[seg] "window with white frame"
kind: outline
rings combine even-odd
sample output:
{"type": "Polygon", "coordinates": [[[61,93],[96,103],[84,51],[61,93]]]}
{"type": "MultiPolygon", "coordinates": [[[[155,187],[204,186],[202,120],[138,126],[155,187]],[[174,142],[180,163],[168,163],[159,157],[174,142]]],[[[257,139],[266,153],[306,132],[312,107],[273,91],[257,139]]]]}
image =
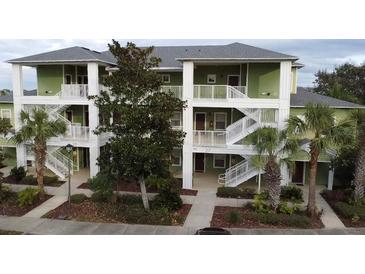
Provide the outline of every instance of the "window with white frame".
{"type": "Polygon", "coordinates": [[[162,82],[165,83],[165,84],[170,83],[170,75],[168,74],[163,74],[162,77],[162,82]]]}
{"type": "Polygon", "coordinates": [[[214,115],[214,129],[217,130],[225,130],[227,125],[227,113],[223,112],[215,112],[214,115]]]}
{"type": "Polygon", "coordinates": [[[181,153],[181,149],[177,148],[173,149],[173,150],[171,158],[172,166],[181,166],[181,162],[182,158],[181,153]]]}
{"type": "Polygon", "coordinates": [[[0,112],[1,118],[6,119],[4,118],[8,119],[11,119],[11,110],[9,109],[1,109],[0,112]]]}
{"type": "Polygon", "coordinates": [[[171,126],[174,128],[181,128],[182,121],[181,117],[182,119],[182,113],[178,111],[177,111],[173,113],[173,117],[171,119],[171,126]]]}
{"type": "Polygon", "coordinates": [[[207,83],[210,84],[215,84],[216,82],[216,74],[208,74],[207,77],[207,83]]]}
{"type": "Polygon", "coordinates": [[[226,155],[222,154],[214,154],[213,158],[214,158],[213,160],[214,168],[225,168],[226,166],[226,155]]]}

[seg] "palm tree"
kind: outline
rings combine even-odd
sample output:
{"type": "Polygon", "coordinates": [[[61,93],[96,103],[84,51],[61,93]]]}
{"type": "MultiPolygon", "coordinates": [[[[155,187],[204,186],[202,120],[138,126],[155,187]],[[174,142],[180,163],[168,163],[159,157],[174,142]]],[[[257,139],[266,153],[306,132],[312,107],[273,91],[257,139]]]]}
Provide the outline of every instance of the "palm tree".
{"type": "Polygon", "coordinates": [[[37,181],[40,192],[40,198],[44,199],[44,185],[43,183],[47,149],[47,140],[51,138],[66,133],[66,125],[64,121],[58,119],[54,120],[50,119],[45,109],[36,107],[30,113],[25,111],[21,111],[20,115],[20,119],[23,125],[16,133],[14,137],[15,142],[18,144],[29,141],[33,143],[32,147],[34,152],[36,169],[37,181]]]}
{"type": "Polygon", "coordinates": [[[255,146],[260,158],[265,159],[264,171],[265,171],[263,178],[268,187],[269,193],[269,202],[272,209],[276,210],[280,201],[280,182],[282,178],[281,175],[280,166],[286,164],[290,164],[290,159],[286,155],[289,153],[294,153],[298,147],[298,143],[296,139],[288,138],[287,132],[284,130],[281,131],[276,128],[263,127],[248,136],[248,142],[255,146]]]}
{"type": "Polygon", "coordinates": [[[296,116],[291,116],[288,121],[288,132],[293,135],[297,136],[297,138],[305,138],[309,139],[310,154],[309,169],[309,188],[308,205],[307,209],[309,216],[314,216],[316,212],[315,195],[316,179],[317,173],[318,159],[321,152],[331,148],[335,148],[343,144],[350,142],[353,137],[351,124],[347,122],[343,122],[336,124],[334,114],[334,110],[325,105],[317,104],[308,104],[304,110],[304,119],[296,116]]]}
{"type": "Polygon", "coordinates": [[[357,109],[351,113],[351,120],[356,123],[356,131],[358,147],[358,153],[356,162],[355,166],[354,183],[355,188],[354,189],[354,196],[355,202],[359,202],[364,196],[365,171],[365,110],[361,109],[357,109]]]}

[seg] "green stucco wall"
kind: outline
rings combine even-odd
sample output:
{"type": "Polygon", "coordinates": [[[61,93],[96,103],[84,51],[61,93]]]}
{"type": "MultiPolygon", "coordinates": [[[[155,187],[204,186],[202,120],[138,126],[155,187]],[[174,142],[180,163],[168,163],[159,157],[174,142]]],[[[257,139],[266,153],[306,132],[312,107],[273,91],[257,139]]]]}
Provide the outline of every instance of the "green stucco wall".
{"type": "Polygon", "coordinates": [[[280,64],[276,63],[250,63],[248,69],[248,93],[249,97],[254,98],[279,98],[280,76],[280,64]],[[268,92],[271,95],[267,95],[268,92]]]}
{"type": "MultiPolygon", "coordinates": [[[[210,85],[210,84],[207,83],[207,75],[210,74],[215,74],[216,76],[216,83],[211,85],[213,85],[227,85],[228,81],[228,75],[240,75],[240,66],[238,65],[219,65],[211,66],[213,65],[205,66],[201,65],[201,66],[198,65],[194,71],[194,84],[199,85],[210,85]]],[[[245,75],[244,73],[244,79],[245,77],[246,73],[245,75]]]]}
{"type": "MultiPolygon", "coordinates": [[[[316,184],[319,185],[327,185],[328,183],[329,165],[328,163],[318,163],[316,180],[316,184]]],[[[305,163],[305,184],[308,184],[309,182],[309,162],[305,163]]]]}
{"type": "Polygon", "coordinates": [[[42,65],[37,67],[37,69],[38,95],[45,96],[49,95],[52,96],[56,95],[61,89],[61,85],[63,82],[63,70],[62,65],[42,65]]]}
{"type": "Polygon", "coordinates": [[[205,129],[208,130],[214,130],[214,114],[215,112],[226,113],[227,117],[227,126],[231,124],[231,109],[225,108],[194,108],[193,115],[193,129],[195,129],[196,122],[195,119],[195,113],[203,112],[206,114],[206,118],[205,129]]]}
{"type": "Polygon", "coordinates": [[[87,106],[77,105],[72,105],[64,111],[64,117],[68,117],[66,115],[66,111],[71,110],[72,112],[73,119],[73,123],[78,123],[82,126],[84,126],[85,125],[84,120],[84,115],[85,117],[84,111],[87,111],[87,106]]]}

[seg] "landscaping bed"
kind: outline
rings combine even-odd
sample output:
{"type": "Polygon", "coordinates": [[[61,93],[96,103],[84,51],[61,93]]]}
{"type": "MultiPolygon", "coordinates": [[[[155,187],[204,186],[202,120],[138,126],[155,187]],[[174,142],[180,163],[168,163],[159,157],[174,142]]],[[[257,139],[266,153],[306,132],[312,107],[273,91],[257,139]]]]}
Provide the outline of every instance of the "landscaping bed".
{"type": "Polygon", "coordinates": [[[253,199],[256,192],[254,189],[248,188],[228,187],[221,186],[223,187],[219,187],[217,190],[216,196],[222,198],[227,198],[246,199],[253,199]]]}
{"type": "Polygon", "coordinates": [[[303,214],[295,213],[290,215],[286,214],[278,213],[259,213],[257,212],[249,206],[241,207],[240,208],[234,207],[224,207],[218,206],[215,207],[211,224],[212,227],[249,228],[318,228],[322,228],[323,225],[319,217],[311,218],[311,219],[307,217],[303,214]],[[235,220],[233,224],[229,216],[233,210],[234,210],[235,220]]]}
{"type": "MultiPolygon", "coordinates": [[[[28,185],[37,186],[37,178],[31,175],[26,176],[18,181],[15,177],[16,176],[10,175],[8,177],[4,178],[4,183],[13,184],[28,185]]],[[[44,184],[45,186],[58,187],[65,183],[65,181],[61,181],[57,179],[59,178],[55,176],[44,176],[44,184]]]]}
{"type": "MultiPolygon", "coordinates": [[[[115,184],[114,189],[114,191],[136,192],[140,192],[140,188],[139,184],[135,181],[131,182],[128,182],[123,180],[119,180],[117,184],[115,184]]],[[[181,189],[180,191],[180,195],[183,195],[196,196],[198,191],[196,190],[185,189],[181,189]]],[[[84,189],[90,189],[90,183],[86,182],[82,184],[77,188],[84,189]]],[[[147,186],[147,192],[150,193],[158,193],[157,189],[147,186]]]]}
{"type": "Polygon", "coordinates": [[[22,232],[14,231],[4,230],[0,230],[0,235],[19,235],[23,234],[22,232]]]}
{"type": "Polygon", "coordinates": [[[347,189],[339,189],[331,191],[327,190],[320,193],[325,200],[331,207],[346,227],[365,227],[365,205],[364,203],[356,205],[352,203],[351,194],[351,190],[347,189]]]}
{"type": "Polygon", "coordinates": [[[0,215],[11,216],[22,216],[24,215],[41,204],[47,200],[53,196],[46,195],[44,199],[42,200],[37,197],[34,201],[32,205],[29,205],[19,206],[18,199],[18,194],[14,192],[8,192],[5,198],[3,198],[0,202],[0,215]]]}
{"type": "Polygon", "coordinates": [[[139,224],[162,225],[171,225],[176,226],[183,225],[186,218],[190,210],[191,206],[190,204],[183,204],[179,210],[171,211],[154,205],[153,201],[150,202],[151,210],[148,212],[144,210],[141,198],[139,196],[129,195],[123,195],[118,197],[117,201],[112,202],[108,201],[94,201],[91,199],[86,197],[70,205],[67,202],[46,214],[46,215],[42,217],[54,219],[61,219],[83,221],[105,223],[120,223],[139,224]]]}

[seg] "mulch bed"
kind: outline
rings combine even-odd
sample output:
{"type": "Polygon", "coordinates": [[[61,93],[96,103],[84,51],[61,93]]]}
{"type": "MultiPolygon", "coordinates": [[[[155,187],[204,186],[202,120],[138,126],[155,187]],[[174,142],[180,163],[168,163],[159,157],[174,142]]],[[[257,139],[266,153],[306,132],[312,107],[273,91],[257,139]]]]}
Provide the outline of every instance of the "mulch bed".
{"type": "MultiPolygon", "coordinates": [[[[125,182],[127,181],[120,180],[116,185],[115,183],[114,190],[116,191],[135,192],[140,192],[140,187],[138,183],[136,182],[125,182]]],[[[180,194],[181,195],[196,196],[198,192],[197,190],[183,189],[181,189],[180,194]]],[[[90,183],[86,182],[82,184],[77,188],[84,189],[90,189],[90,183]]],[[[150,193],[158,193],[157,189],[149,187],[147,187],[147,192],[150,193]]]]}
{"type": "MultiPolygon", "coordinates": [[[[4,178],[4,183],[19,185],[28,185],[37,186],[37,182],[36,180],[32,181],[23,181],[25,180],[16,181],[14,176],[9,175],[9,176],[4,178]]],[[[44,181],[44,186],[58,187],[65,183],[65,181],[57,181],[57,183],[50,183],[45,180],[44,181]]]]}
{"type": "Polygon", "coordinates": [[[14,231],[4,230],[0,230],[0,235],[19,235],[23,234],[22,232],[14,231]]]}
{"type": "MultiPolygon", "coordinates": [[[[126,223],[125,221],[115,218],[109,216],[106,212],[107,207],[111,204],[105,203],[101,203],[97,204],[90,199],[88,199],[79,204],[71,203],[70,207],[67,201],[60,206],[53,210],[48,213],[42,217],[53,219],[58,219],[71,220],[92,222],[103,223],[126,223]]],[[[182,208],[172,213],[174,214],[172,215],[180,217],[171,225],[179,226],[183,224],[191,208],[192,204],[183,204],[182,208]]]]}
{"type": "Polygon", "coordinates": [[[336,190],[332,190],[325,193],[321,193],[321,195],[325,200],[331,207],[334,212],[335,212],[337,216],[343,223],[346,227],[365,227],[365,220],[362,220],[354,221],[351,219],[346,218],[339,214],[339,213],[336,209],[335,205],[337,202],[344,201],[345,197],[344,190],[340,189],[336,190]]]}
{"type": "Polygon", "coordinates": [[[0,215],[11,216],[15,216],[19,217],[24,215],[41,204],[47,200],[53,196],[48,195],[47,194],[43,200],[37,199],[35,203],[33,205],[29,206],[20,207],[17,202],[17,193],[13,192],[12,192],[10,197],[5,201],[0,202],[0,215]]]}
{"type": "MultiPolygon", "coordinates": [[[[230,207],[216,206],[214,210],[213,217],[212,216],[211,227],[238,228],[281,228],[285,229],[290,228],[296,228],[291,226],[281,225],[273,225],[260,223],[259,221],[256,221],[245,218],[245,214],[252,212],[252,209],[245,207],[230,207]],[[226,220],[226,215],[233,210],[242,213],[242,220],[240,223],[232,225],[226,220]]],[[[320,219],[317,217],[311,219],[312,227],[309,228],[322,228],[324,227],[320,219]]]]}

